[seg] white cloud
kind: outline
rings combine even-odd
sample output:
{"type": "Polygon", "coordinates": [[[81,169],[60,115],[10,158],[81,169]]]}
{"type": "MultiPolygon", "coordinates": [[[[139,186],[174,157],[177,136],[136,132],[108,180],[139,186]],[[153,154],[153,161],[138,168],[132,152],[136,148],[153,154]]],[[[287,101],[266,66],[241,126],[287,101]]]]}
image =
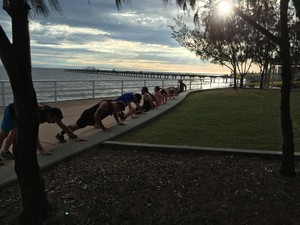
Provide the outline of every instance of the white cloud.
{"type": "MultiPolygon", "coordinates": [[[[31,49],[33,66],[54,67],[71,67],[82,68],[88,66],[93,66],[107,69],[116,68],[130,70],[149,70],[172,71],[211,72],[215,71],[216,66],[201,61],[192,53],[177,44],[171,37],[171,31],[168,26],[172,24],[172,18],[182,11],[174,4],[164,6],[163,1],[159,0],[144,1],[140,0],[132,0],[130,5],[123,5],[119,12],[116,8],[114,1],[100,0],[90,0],[91,6],[88,3],[81,0],[73,0],[71,1],[61,1],[63,9],[63,15],[54,15],[49,19],[34,18],[30,20],[31,49]]],[[[4,28],[8,35],[10,35],[10,18],[0,11],[0,25],[4,28]]]]}
{"type": "Polygon", "coordinates": [[[33,32],[45,32],[45,36],[49,34],[54,36],[57,35],[76,35],[80,34],[89,35],[109,35],[109,33],[104,31],[100,29],[91,28],[87,27],[74,27],[64,24],[54,24],[48,23],[42,24],[34,21],[30,23],[30,31],[33,32]]]}

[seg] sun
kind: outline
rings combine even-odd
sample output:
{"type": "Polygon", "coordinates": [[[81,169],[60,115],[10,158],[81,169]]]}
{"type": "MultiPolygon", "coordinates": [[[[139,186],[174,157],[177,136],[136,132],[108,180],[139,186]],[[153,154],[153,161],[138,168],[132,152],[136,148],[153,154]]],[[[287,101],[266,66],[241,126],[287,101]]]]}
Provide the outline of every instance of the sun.
{"type": "Polygon", "coordinates": [[[233,5],[231,1],[227,0],[223,0],[219,2],[217,8],[218,14],[223,17],[227,17],[230,16],[233,12],[233,5]]]}

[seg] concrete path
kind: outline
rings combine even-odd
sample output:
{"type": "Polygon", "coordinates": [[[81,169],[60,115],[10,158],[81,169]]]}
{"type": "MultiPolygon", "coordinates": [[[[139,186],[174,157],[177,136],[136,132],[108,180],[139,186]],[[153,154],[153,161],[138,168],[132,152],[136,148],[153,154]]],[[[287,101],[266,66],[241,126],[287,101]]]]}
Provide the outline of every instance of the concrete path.
{"type": "MultiPolygon", "coordinates": [[[[41,168],[42,169],[46,168],[76,154],[85,150],[98,147],[105,141],[117,136],[139,126],[166,112],[171,109],[183,100],[188,92],[182,93],[173,100],[169,100],[168,103],[159,107],[154,110],[138,116],[138,118],[133,119],[127,118],[124,122],[126,126],[118,126],[116,122],[112,116],[109,116],[103,120],[103,124],[107,127],[111,128],[112,132],[104,132],[100,129],[97,129],[92,126],[76,131],[75,132],[79,137],[87,141],[77,142],[69,140],[65,144],[61,144],[56,140],[55,136],[61,129],[55,124],[41,124],[40,127],[39,136],[41,143],[45,149],[51,149],[54,153],[53,155],[45,156],[38,153],[38,161],[41,168]]],[[[54,107],[58,107],[62,110],[64,117],[62,121],[67,125],[74,124],[84,110],[92,106],[100,101],[100,99],[91,99],[87,100],[81,100],[62,102],[48,104],[54,107]]],[[[14,160],[3,160],[4,165],[0,167],[0,188],[17,180],[14,169],[14,160]]],[[[3,107],[0,110],[0,116],[2,120],[3,107]]]]}
{"type": "MultiPolygon", "coordinates": [[[[168,103],[159,107],[154,110],[141,115],[135,119],[126,119],[124,122],[126,126],[118,126],[115,120],[110,116],[103,120],[104,126],[111,128],[112,132],[104,132],[95,128],[92,126],[74,132],[81,138],[86,139],[86,141],[78,142],[68,140],[66,144],[61,144],[56,140],[55,135],[61,130],[56,124],[42,124],[40,127],[39,137],[44,148],[53,150],[54,155],[46,156],[38,154],[38,161],[41,169],[47,168],[83,151],[93,148],[98,148],[103,145],[113,148],[113,147],[125,149],[127,148],[131,149],[133,145],[135,149],[140,150],[162,151],[215,153],[220,154],[233,154],[276,159],[281,159],[281,152],[253,150],[218,148],[200,147],[184,146],[164,145],[123,143],[108,141],[111,139],[144,124],[165,113],[181,102],[189,92],[182,93],[173,100],[169,100],[168,103]]],[[[67,125],[74,124],[84,110],[100,101],[100,99],[88,99],[90,100],[66,101],[68,102],[50,103],[49,105],[61,108],[64,115],[63,122],[67,125]]],[[[3,166],[0,166],[0,188],[12,183],[17,180],[14,169],[14,160],[5,160],[3,166]]],[[[296,152],[295,155],[296,160],[300,160],[300,153],[296,152]]],[[[0,116],[2,119],[2,108],[0,108],[0,116]]]]}

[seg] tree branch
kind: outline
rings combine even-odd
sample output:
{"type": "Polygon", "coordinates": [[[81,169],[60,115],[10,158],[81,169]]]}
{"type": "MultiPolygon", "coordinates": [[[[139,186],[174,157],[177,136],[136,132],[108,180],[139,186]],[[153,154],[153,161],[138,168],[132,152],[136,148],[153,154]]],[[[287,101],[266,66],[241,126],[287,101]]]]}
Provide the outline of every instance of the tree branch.
{"type": "Polygon", "coordinates": [[[300,19],[300,1],[298,0],[293,0],[293,2],[296,12],[297,17],[300,19]]]}
{"type": "Polygon", "coordinates": [[[267,37],[273,42],[276,44],[280,45],[280,38],[277,37],[271,33],[263,27],[255,22],[255,21],[246,15],[239,9],[236,7],[233,8],[233,9],[236,15],[240,16],[242,19],[259,31],[267,37]]]}

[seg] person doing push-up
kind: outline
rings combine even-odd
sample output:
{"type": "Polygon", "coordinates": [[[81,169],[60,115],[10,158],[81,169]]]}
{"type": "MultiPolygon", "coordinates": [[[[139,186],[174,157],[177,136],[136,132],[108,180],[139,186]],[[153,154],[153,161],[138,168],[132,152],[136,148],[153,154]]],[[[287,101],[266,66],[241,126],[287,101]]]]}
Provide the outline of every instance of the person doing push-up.
{"type": "MultiPolygon", "coordinates": [[[[102,122],[103,119],[110,115],[113,115],[119,126],[120,125],[124,125],[124,124],[120,122],[118,116],[118,112],[125,109],[126,105],[124,102],[120,101],[118,102],[110,100],[103,100],[101,101],[95,105],[83,111],[83,112],[80,117],[75,124],[67,126],[69,127],[71,131],[76,131],[76,130],[84,128],[88,126],[94,126],[97,128],[102,128],[103,131],[110,131],[110,129],[105,127],[102,122]]],[[[61,143],[65,143],[66,141],[64,138],[65,131],[62,131],[56,135],[57,140],[61,143]]]]}

